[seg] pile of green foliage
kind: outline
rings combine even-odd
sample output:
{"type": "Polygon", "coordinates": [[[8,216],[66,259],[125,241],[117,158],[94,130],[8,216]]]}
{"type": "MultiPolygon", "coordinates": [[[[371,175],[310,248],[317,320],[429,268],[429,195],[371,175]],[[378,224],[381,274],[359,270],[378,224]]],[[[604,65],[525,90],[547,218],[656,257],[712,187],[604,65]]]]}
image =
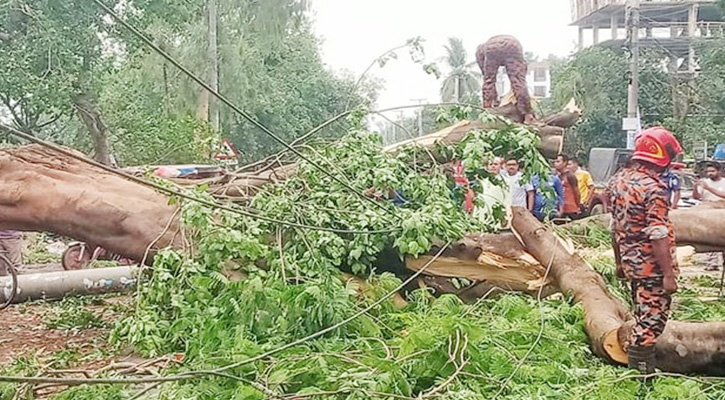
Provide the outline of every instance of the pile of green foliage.
{"type": "MultiPolygon", "coordinates": [[[[470,231],[492,229],[462,212],[456,196],[452,195],[453,182],[437,170],[426,152],[412,148],[393,154],[382,153],[380,136],[356,129],[340,141],[310,152],[307,156],[358,189],[399,190],[407,200],[403,206],[375,208],[306,162],[300,162],[297,176],[285,182],[264,188],[251,205],[265,216],[336,229],[375,230],[394,228],[393,233],[345,234],[280,227],[192,204],[184,204],[184,219],[199,247],[192,255],[167,250],[158,255],[149,280],[138,291],[136,313],[117,325],[112,341],[131,344],[144,355],[184,352],[186,362],[174,372],[218,368],[246,360],[345,320],[396,287],[401,281],[389,273],[378,274],[371,266],[382,249],[394,248],[401,257],[429,252],[434,239],[457,240],[470,231]],[[368,275],[372,288],[361,295],[353,284],[340,279],[340,267],[368,275]],[[245,279],[229,280],[230,268],[242,273],[245,279]]],[[[640,389],[639,382],[620,376],[623,371],[598,361],[587,347],[581,310],[568,299],[541,301],[516,294],[468,305],[449,295],[435,298],[424,289],[408,293],[409,306],[399,311],[390,300],[331,333],[254,362],[224,371],[239,379],[210,376],[164,385],[157,399],[262,399],[272,393],[300,398],[447,398],[451,399],[524,398],[592,398],[633,397],[640,389]]],[[[483,170],[489,156],[514,154],[525,161],[524,170],[545,175],[549,167],[536,150],[538,138],[532,132],[509,124],[505,129],[473,132],[455,147],[436,149],[435,153],[464,160],[469,177],[489,178],[483,170]]],[[[650,390],[654,399],[713,388],[663,377],[650,390]]]]}
{"type": "MultiPolygon", "coordinates": [[[[264,216],[338,229],[369,230],[393,229],[387,233],[355,234],[337,233],[280,226],[189,203],[183,203],[185,229],[198,246],[191,251],[161,251],[137,293],[135,311],[115,327],[110,340],[119,345],[131,344],[144,356],[183,352],[185,361],[166,373],[216,369],[242,362],[346,320],[399,286],[401,280],[389,273],[377,273],[372,266],[381,249],[394,249],[400,257],[429,252],[435,239],[457,240],[470,231],[494,229],[462,212],[452,180],[441,173],[424,150],[410,148],[394,154],[381,153],[381,137],[358,128],[342,140],[310,152],[306,155],[360,191],[373,187],[384,193],[389,188],[400,190],[407,202],[397,207],[383,203],[381,209],[353,194],[306,162],[300,162],[297,176],[285,182],[268,186],[251,203],[264,216]],[[370,288],[361,293],[357,285],[341,279],[340,267],[368,276],[370,288]]],[[[389,299],[334,331],[261,359],[224,370],[225,376],[204,375],[188,380],[164,384],[146,396],[151,399],[254,399],[271,398],[328,399],[444,399],[643,398],[653,399],[684,398],[702,399],[725,396],[725,386],[694,380],[662,377],[646,388],[626,370],[605,364],[588,350],[581,308],[566,297],[539,301],[525,295],[508,295],[467,305],[449,294],[436,298],[424,289],[407,293],[408,306],[399,310],[389,299]]],[[[525,161],[524,169],[544,175],[548,167],[536,151],[537,138],[532,132],[507,124],[503,129],[473,132],[456,146],[436,149],[434,153],[464,160],[470,178],[492,179],[482,170],[489,156],[514,154],[525,161]]],[[[129,399],[140,389],[119,386],[82,386],[62,391],[55,399],[129,399]]],[[[601,260],[594,265],[613,283],[611,260],[601,260]]],[[[704,307],[697,316],[724,319],[723,310],[704,307]]],[[[17,363],[7,373],[35,374],[32,365],[17,363]]],[[[0,399],[10,398],[14,385],[0,386],[0,399]]],[[[693,298],[692,311],[702,306],[693,298]]]]}

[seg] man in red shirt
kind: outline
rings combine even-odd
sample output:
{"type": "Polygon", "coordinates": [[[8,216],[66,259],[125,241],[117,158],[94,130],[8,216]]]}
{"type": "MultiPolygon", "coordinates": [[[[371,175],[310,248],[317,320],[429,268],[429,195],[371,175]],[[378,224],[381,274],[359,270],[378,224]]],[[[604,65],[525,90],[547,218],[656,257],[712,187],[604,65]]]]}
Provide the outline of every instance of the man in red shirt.
{"type": "Polygon", "coordinates": [[[559,154],[554,162],[554,167],[563,185],[564,197],[560,212],[561,216],[573,220],[579,219],[581,216],[581,198],[578,186],[578,182],[575,174],[569,170],[568,165],[570,160],[568,156],[564,154],[559,154]]]}
{"type": "Polygon", "coordinates": [[[631,163],[614,176],[609,185],[611,195],[613,243],[618,275],[630,280],[634,306],[635,324],[628,346],[629,366],[647,374],[654,372],[655,346],[658,338],[663,332],[668,319],[672,293],[677,290],[676,276],[677,272],[674,230],[668,215],[669,209],[666,183],[662,181],[661,174],[670,168],[677,155],[682,153],[682,148],[672,133],[660,127],[644,130],[637,139],[631,163]]]}

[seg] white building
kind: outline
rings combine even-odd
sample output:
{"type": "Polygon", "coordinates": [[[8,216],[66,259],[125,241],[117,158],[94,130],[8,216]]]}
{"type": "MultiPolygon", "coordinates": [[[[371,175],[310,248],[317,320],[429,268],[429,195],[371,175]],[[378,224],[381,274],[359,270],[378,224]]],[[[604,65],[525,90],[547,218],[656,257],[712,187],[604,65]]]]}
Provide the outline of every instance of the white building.
{"type": "MultiPolygon", "coordinates": [[[[527,84],[529,92],[532,97],[540,99],[550,97],[551,93],[551,76],[549,63],[545,61],[539,61],[535,62],[529,62],[527,77],[527,84]]],[[[498,73],[496,87],[500,98],[510,91],[510,83],[504,68],[501,68],[498,73]]]]}

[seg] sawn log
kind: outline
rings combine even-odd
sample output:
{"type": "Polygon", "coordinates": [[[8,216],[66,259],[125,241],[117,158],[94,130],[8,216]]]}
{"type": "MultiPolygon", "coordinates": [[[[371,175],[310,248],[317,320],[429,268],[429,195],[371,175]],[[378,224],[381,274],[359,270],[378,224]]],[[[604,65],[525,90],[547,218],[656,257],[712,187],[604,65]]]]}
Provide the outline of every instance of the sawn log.
{"type": "MultiPolygon", "coordinates": [[[[573,295],[575,300],[581,304],[585,312],[585,328],[595,354],[610,361],[625,364],[627,360],[625,349],[633,324],[633,319],[627,308],[609,292],[603,279],[588,263],[575,253],[569,250],[553,232],[538,221],[525,209],[514,209],[513,214],[512,225],[529,253],[543,264],[550,267],[550,272],[554,282],[563,292],[573,295]]],[[[698,373],[712,375],[725,375],[725,322],[684,322],[670,321],[656,346],[656,367],[666,372],[689,373],[698,373]]]]}

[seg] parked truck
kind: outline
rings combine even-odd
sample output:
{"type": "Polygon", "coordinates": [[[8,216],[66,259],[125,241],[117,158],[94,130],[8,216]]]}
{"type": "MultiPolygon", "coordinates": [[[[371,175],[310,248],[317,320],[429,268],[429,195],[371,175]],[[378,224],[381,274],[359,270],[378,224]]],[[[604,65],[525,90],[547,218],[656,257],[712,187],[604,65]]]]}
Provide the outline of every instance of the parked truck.
{"type": "MultiPolygon", "coordinates": [[[[612,176],[628,162],[632,155],[632,150],[619,148],[594,148],[590,150],[589,163],[589,171],[594,182],[594,189],[589,201],[588,207],[590,215],[594,215],[608,213],[610,204],[609,195],[607,188],[608,183],[612,176]]],[[[681,197],[677,207],[681,208],[689,207],[697,203],[692,198],[692,194],[696,175],[690,170],[685,169],[675,172],[679,174],[681,185],[681,197]]]]}

